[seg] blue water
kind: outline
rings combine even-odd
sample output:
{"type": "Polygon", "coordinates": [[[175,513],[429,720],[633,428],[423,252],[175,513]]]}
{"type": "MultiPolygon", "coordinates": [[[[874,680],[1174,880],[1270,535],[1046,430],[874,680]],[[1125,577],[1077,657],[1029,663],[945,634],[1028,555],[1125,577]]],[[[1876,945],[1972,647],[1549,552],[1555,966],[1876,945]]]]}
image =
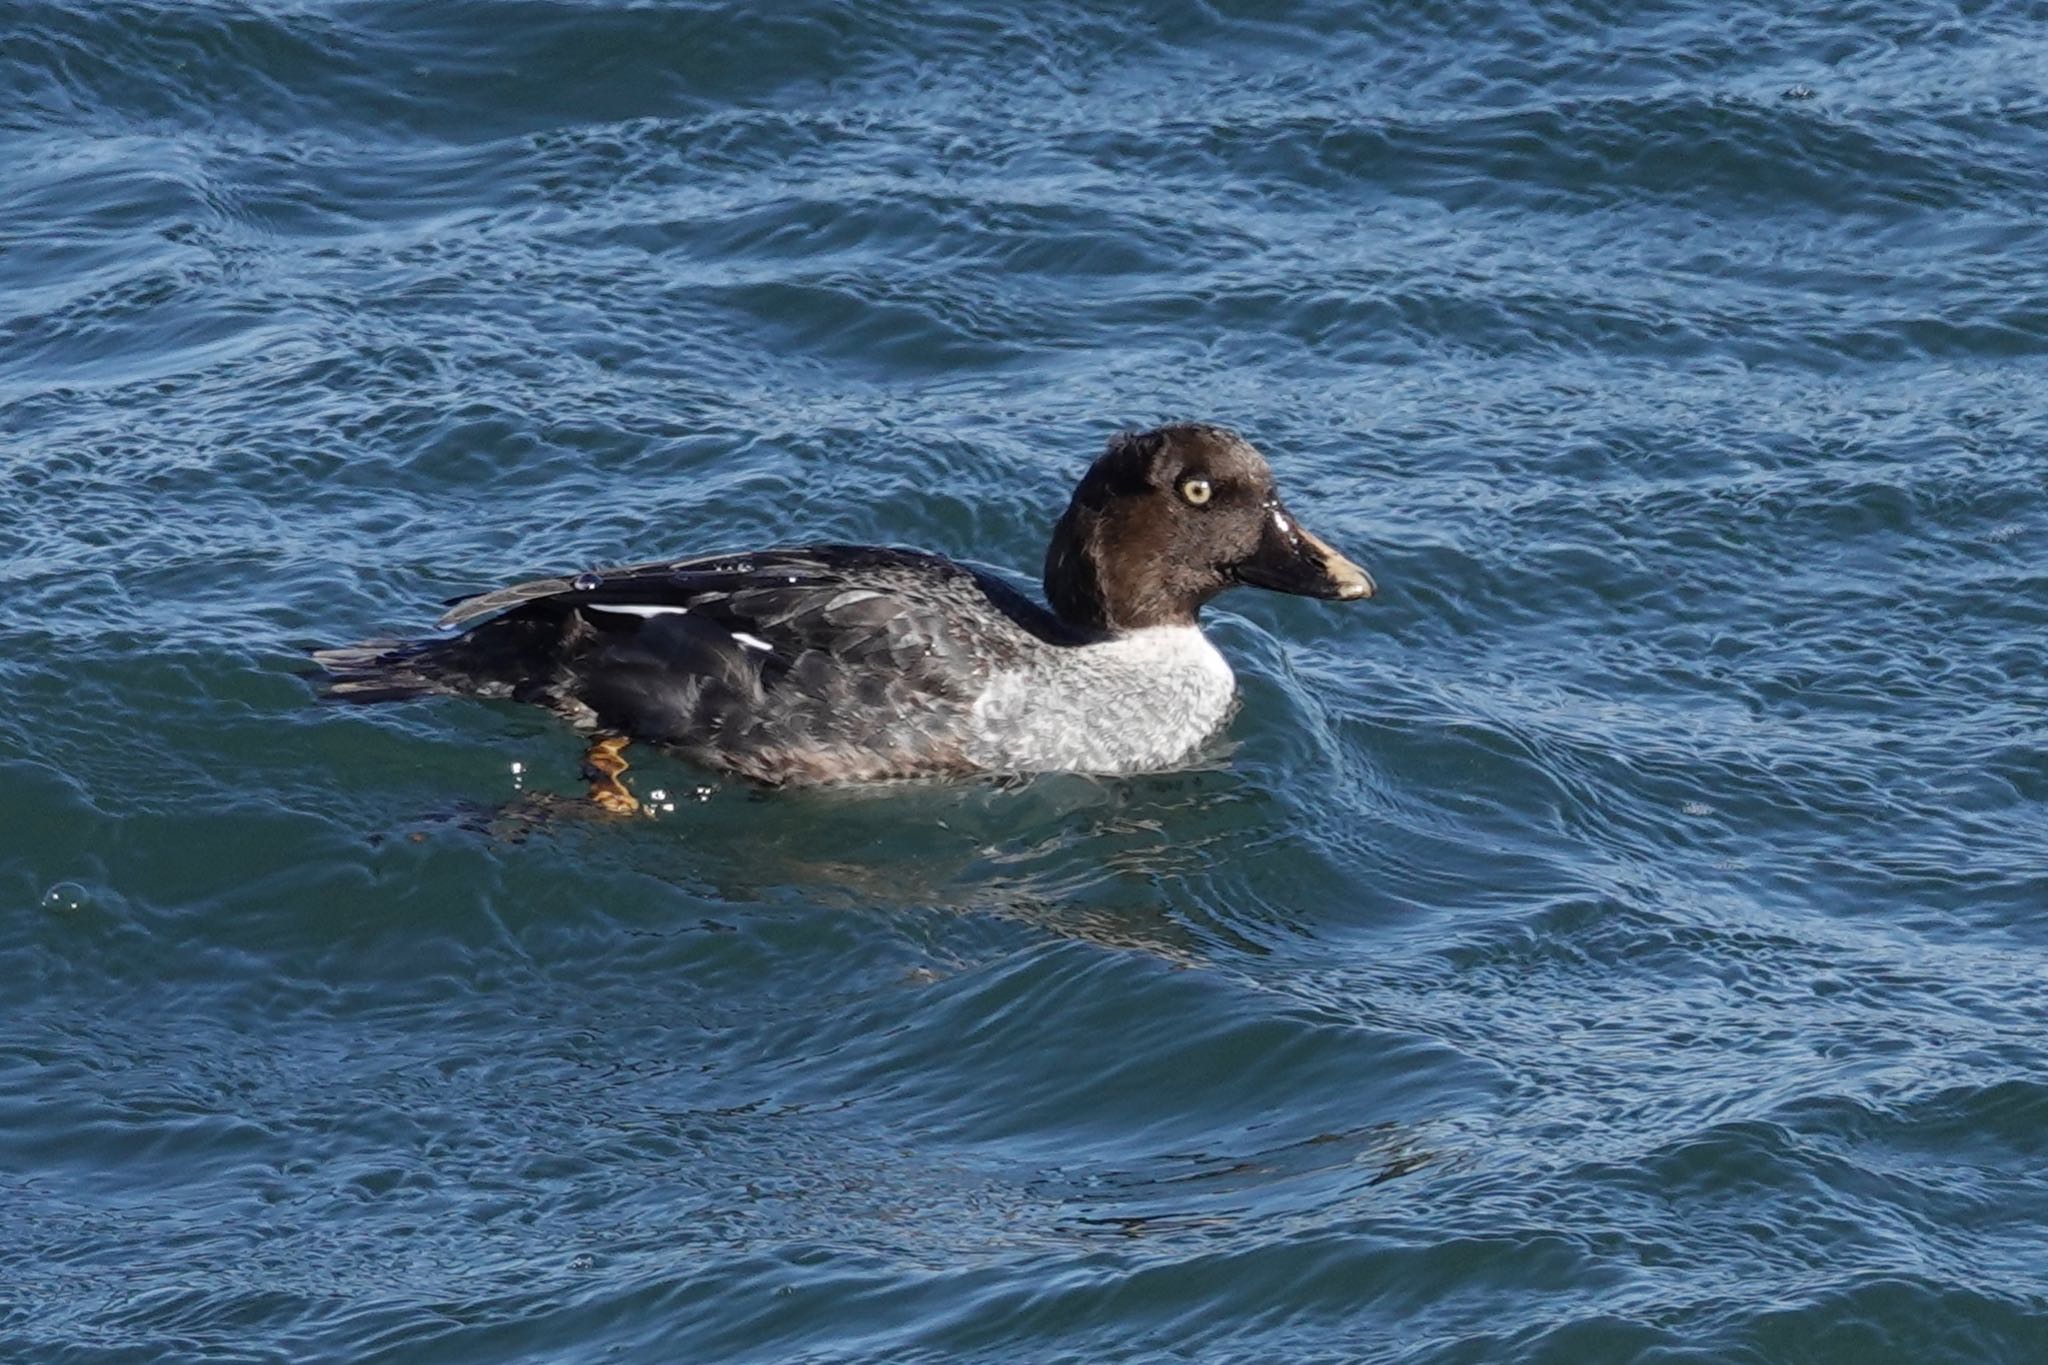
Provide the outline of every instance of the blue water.
{"type": "Polygon", "coordinates": [[[962,4],[2,2],[0,43],[0,1359],[30,1361],[1931,1362],[2048,1360],[2048,8],[2014,4],[962,4]],[[1209,614],[1246,693],[1229,752],[1187,774],[768,795],[650,756],[632,774],[666,809],[638,825],[574,818],[578,741],[543,713],[455,701],[343,711],[311,702],[303,648],[425,628],[445,596],[594,564],[814,537],[908,543],[1031,572],[1075,475],[1114,429],[1177,417],[1229,422],[1268,449],[1301,518],[1373,570],[1383,597],[1358,607],[1236,593],[1209,614]]]}

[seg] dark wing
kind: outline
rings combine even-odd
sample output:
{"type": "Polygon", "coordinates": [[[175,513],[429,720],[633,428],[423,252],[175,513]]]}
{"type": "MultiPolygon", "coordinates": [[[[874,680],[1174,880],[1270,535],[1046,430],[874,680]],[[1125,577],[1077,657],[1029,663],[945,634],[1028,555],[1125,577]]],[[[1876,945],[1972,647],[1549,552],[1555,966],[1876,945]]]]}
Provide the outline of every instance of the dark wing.
{"type": "Polygon", "coordinates": [[[959,768],[968,711],[992,672],[1018,659],[1034,640],[1067,637],[1055,618],[994,577],[938,556],[893,549],[827,545],[649,564],[517,585],[460,601],[443,619],[444,626],[476,623],[464,638],[483,653],[497,633],[525,629],[539,617],[560,625],[551,659],[525,669],[548,680],[526,695],[569,709],[587,708],[599,725],[669,744],[708,762],[769,780],[891,776],[959,768]]]}
{"type": "Polygon", "coordinates": [[[992,573],[935,554],[888,547],[822,544],[740,554],[657,561],[562,577],[539,579],[451,600],[437,624],[443,630],[472,627],[484,618],[541,602],[560,608],[628,608],[618,614],[653,619],[669,612],[695,612],[738,629],[775,632],[794,648],[858,648],[874,630],[892,638],[946,627],[974,632],[981,626],[1005,641],[1017,630],[1051,643],[1076,644],[1094,637],[1071,628],[992,573]]]}

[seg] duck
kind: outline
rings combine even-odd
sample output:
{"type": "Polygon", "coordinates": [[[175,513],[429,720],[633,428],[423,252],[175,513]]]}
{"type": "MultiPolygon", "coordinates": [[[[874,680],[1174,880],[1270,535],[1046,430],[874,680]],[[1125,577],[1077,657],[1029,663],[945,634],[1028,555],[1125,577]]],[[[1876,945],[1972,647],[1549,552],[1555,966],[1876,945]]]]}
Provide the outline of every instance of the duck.
{"type": "Polygon", "coordinates": [[[1190,421],[1115,435],[1086,470],[1052,532],[1043,567],[1043,605],[994,572],[938,554],[895,547],[825,543],[650,562],[534,580],[449,600],[438,638],[384,640],[313,651],[330,701],[362,705],[451,695],[532,704],[551,710],[589,738],[583,769],[597,807],[621,815],[645,810],[623,781],[628,745],[641,742],[768,787],[1058,771],[1114,776],[1183,766],[1229,721],[1238,703],[1234,672],[1199,625],[1205,603],[1240,584],[1318,599],[1355,601],[1375,595],[1373,577],[1299,522],[1279,497],[1269,460],[1233,429],[1190,421]]]}

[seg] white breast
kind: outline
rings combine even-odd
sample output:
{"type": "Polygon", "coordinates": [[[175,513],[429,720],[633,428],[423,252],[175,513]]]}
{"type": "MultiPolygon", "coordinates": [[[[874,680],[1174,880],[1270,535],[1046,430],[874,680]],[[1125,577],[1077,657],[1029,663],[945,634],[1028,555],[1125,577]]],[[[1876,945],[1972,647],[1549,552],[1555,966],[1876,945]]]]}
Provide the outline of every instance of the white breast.
{"type": "Polygon", "coordinates": [[[1049,650],[1024,667],[998,674],[979,697],[973,710],[969,757],[985,767],[1010,771],[1130,772],[1162,768],[1184,759],[1228,718],[1235,696],[1235,679],[1227,663],[1197,627],[1188,626],[1140,630],[1098,644],[1049,650]]]}

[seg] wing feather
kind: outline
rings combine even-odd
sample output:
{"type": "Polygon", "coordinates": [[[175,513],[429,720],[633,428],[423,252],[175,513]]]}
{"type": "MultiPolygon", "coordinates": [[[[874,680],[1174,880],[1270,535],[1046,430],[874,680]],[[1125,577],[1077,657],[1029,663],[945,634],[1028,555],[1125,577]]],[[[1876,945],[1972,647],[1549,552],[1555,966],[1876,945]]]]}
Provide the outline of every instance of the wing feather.
{"type": "Polygon", "coordinates": [[[1064,629],[1055,618],[992,575],[938,556],[903,550],[824,545],[656,563],[515,584],[453,603],[443,623],[471,628],[451,645],[486,653],[490,639],[528,626],[559,642],[547,658],[520,665],[562,709],[593,715],[599,724],[675,745],[711,762],[763,777],[820,764],[873,774],[930,770],[956,762],[968,712],[990,676],[1064,629]]]}

